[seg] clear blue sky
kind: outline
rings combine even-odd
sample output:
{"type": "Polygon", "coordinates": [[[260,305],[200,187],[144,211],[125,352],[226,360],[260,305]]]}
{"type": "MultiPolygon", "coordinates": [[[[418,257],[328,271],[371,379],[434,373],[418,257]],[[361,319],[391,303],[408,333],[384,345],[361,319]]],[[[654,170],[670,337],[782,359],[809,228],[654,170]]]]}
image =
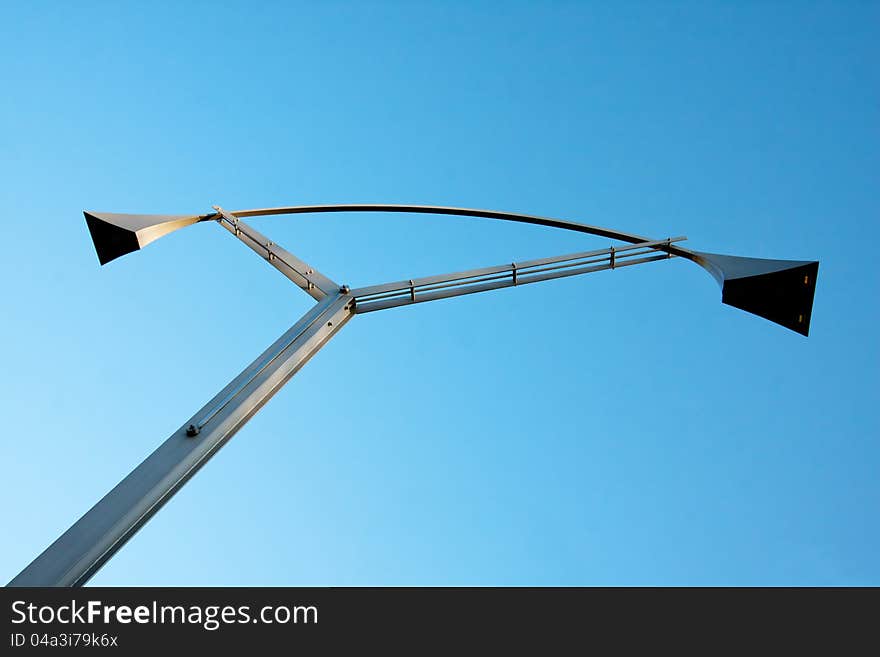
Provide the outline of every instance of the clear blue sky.
{"type": "MultiPolygon", "coordinates": [[[[809,339],[722,304],[716,282],[693,264],[677,260],[355,317],[91,582],[103,585],[389,585],[880,584],[880,453],[878,423],[878,268],[869,244],[878,225],[880,6],[876,3],[462,3],[211,3],[6,3],[0,8],[0,198],[5,216],[0,274],[5,282],[0,342],[3,437],[0,443],[0,576],[7,582],[307,309],[310,299],[215,225],[198,225],[100,268],[80,211],[180,213],[304,203],[401,202],[464,205],[557,216],[653,236],[686,235],[695,249],[752,256],[822,261],[809,339]]],[[[255,226],[338,281],[361,285],[610,245],[606,240],[534,227],[452,218],[346,215],[255,219],[255,226]]]]}

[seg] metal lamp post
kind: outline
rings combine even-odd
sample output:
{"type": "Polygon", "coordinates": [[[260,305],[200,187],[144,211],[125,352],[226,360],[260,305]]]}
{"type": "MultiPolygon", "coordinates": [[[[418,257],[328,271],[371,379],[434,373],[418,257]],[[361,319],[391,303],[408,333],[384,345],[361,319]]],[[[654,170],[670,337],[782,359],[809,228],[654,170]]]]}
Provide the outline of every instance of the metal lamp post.
{"type": "Polygon", "coordinates": [[[819,262],[756,259],[691,251],[679,245],[684,236],[655,240],[618,231],[563,220],[506,212],[439,206],[350,204],[344,205],[298,206],[228,212],[214,205],[215,212],[202,215],[136,215],[84,212],[101,265],[141,248],[160,237],[188,225],[209,221],[218,223],[317,301],[315,305],[298,321],[8,584],[12,586],[81,586],[135,534],[329,339],[357,314],[445,298],[680,257],[695,262],[711,273],[722,287],[722,302],[765,318],[801,334],[808,335],[819,262]],[[625,245],[353,289],[338,284],[243,222],[245,217],[330,212],[388,212],[489,218],[560,228],[618,240],[625,245]]]}

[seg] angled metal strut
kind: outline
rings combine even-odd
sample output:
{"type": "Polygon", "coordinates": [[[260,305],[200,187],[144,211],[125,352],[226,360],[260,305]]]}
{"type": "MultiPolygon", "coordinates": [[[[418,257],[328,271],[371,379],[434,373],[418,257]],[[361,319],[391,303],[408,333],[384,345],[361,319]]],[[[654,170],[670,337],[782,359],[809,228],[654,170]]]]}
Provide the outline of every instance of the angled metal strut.
{"type": "Polygon", "coordinates": [[[224,210],[218,206],[213,207],[218,213],[217,222],[258,254],[266,259],[269,263],[316,300],[320,301],[328,295],[335,293],[340,286],[306,263],[268,239],[252,227],[247,225],[236,216],[224,210]]]}
{"type": "Polygon", "coordinates": [[[304,316],[180,428],[10,582],[9,586],[78,586],[84,584],[143,525],[354,315],[400,306],[681,257],[695,262],[709,271],[722,286],[722,301],[807,335],[819,262],[798,262],[722,256],[688,250],[679,245],[684,236],[655,240],[631,234],[569,221],[514,213],[441,206],[345,204],[256,209],[230,212],[214,205],[214,213],[199,215],[131,215],[84,212],[101,265],[136,250],[177,229],[200,222],[215,221],[318,302],[304,316]],[[244,217],[331,212],[388,212],[490,218],[559,228],[620,240],[626,245],[357,288],[343,287],[243,222],[244,217]]]}

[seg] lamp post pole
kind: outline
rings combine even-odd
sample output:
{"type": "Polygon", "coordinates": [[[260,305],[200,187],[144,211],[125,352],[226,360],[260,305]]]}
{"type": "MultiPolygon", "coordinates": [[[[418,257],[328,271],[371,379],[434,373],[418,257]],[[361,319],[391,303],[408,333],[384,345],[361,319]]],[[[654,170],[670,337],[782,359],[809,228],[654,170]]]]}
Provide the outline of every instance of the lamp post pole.
{"type": "Polygon", "coordinates": [[[324,205],[228,212],[215,205],[214,213],[203,215],[125,215],[88,212],[84,213],[101,264],[141,248],[160,237],[188,225],[208,221],[217,222],[316,300],[317,304],[172,435],[11,581],[8,586],[81,586],[99,570],[314,354],[356,314],[428,301],[682,257],[693,261],[709,271],[722,286],[722,301],[774,321],[803,335],[808,335],[818,263],[768,260],[694,252],[679,245],[683,237],[652,240],[621,232],[568,221],[505,212],[433,206],[354,205],[324,205]],[[353,289],[336,283],[243,222],[242,217],[327,212],[396,212],[490,218],[561,228],[624,241],[626,245],[353,289]]]}

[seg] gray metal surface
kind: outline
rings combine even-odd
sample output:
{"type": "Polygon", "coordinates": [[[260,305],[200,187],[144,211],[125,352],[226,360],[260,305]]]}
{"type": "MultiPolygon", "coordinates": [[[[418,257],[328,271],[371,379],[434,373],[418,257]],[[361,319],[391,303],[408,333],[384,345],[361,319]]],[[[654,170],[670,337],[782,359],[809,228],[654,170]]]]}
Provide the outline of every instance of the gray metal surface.
{"type": "MultiPolygon", "coordinates": [[[[238,217],[246,217],[279,215],[352,212],[357,213],[375,213],[379,212],[417,214],[442,215],[493,219],[558,228],[609,238],[631,243],[650,242],[649,238],[615,230],[561,219],[516,213],[481,209],[443,206],[396,204],[334,204],[328,205],[291,206],[257,209],[237,210],[232,213],[238,217]]],[[[674,255],[694,260],[694,252],[672,245],[666,250],[674,255]]]]}
{"type": "Polygon", "coordinates": [[[317,304],[234,380],[161,445],[155,451],[10,582],[9,586],[79,586],[86,581],[202,466],[309,360],[353,315],[353,297],[345,294],[336,294],[317,304]],[[187,435],[188,426],[205,421],[197,435],[187,435]]]}
{"type": "Polygon", "coordinates": [[[630,246],[598,250],[531,260],[527,261],[365,287],[353,289],[351,293],[356,299],[356,313],[361,314],[406,305],[549,280],[668,259],[672,254],[665,252],[672,243],[684,240],[684,236],[659,241],[639,243],[630,246]],[[662,247],[664,252],[656,256],[662,247]]]}
{"type": "Polygon", "coordinates": [[[294,255],[273,242],[235,215],[224,210],[218,206],[213,207],[219,213],[216,221],[289,279],[318,301],[328,295],[335,294],[340,286],[294,255]]]}

